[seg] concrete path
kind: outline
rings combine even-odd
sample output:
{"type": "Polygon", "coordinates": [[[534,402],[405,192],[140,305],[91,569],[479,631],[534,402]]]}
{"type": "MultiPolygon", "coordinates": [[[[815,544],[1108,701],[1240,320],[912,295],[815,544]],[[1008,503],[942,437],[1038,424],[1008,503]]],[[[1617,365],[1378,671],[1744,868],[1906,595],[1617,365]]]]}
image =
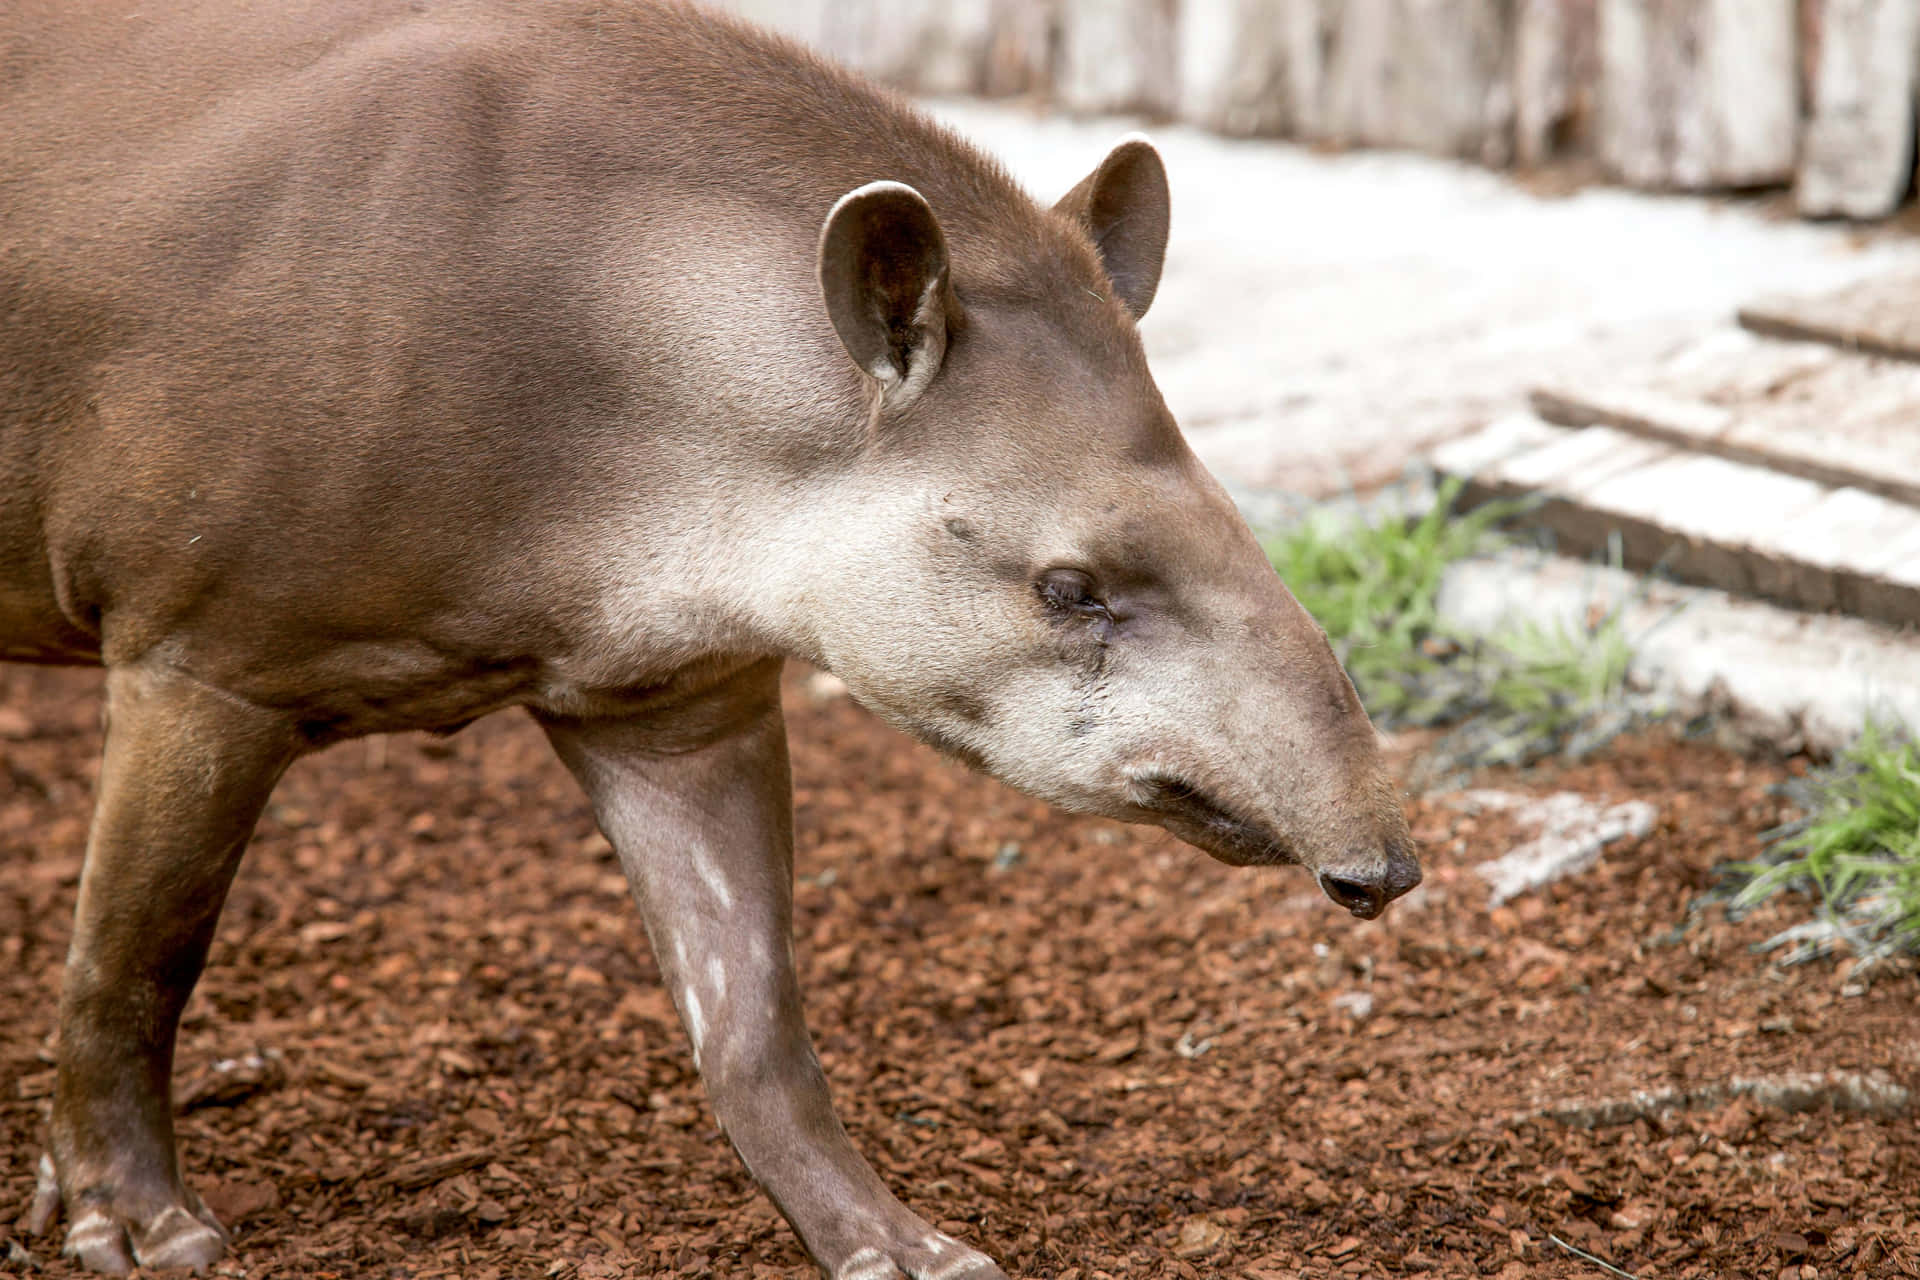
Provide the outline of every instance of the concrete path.
{"type": "MultiPolygon", "coordinates": [[[[1165,396],[1205,462],[1237,490],[1277,487],[1315,496],[1395,478],[1425,446],[1467,433],[1522,403],[1529,386],[1582,380],[1662,357],[1760,296],[1834,288],[1893,271],[1920,268],[1920,239],[1777,219],[1753,205],[1591,188],[1566,197],[1539,196],[1502,175],[1415,156],[1381,153],[1322,155],[1293,145],[1227,140],[1184,128],[1149,128],[1169,164],[1175,219],[1166,275],[1143,331],[1165,396]]],[[[1033,194],[1050,201],[1085,174],[1133,121],[1070,121],[1007,105],[944,101],[931,104],[934,113],[999,157],[1033,194]]]]}

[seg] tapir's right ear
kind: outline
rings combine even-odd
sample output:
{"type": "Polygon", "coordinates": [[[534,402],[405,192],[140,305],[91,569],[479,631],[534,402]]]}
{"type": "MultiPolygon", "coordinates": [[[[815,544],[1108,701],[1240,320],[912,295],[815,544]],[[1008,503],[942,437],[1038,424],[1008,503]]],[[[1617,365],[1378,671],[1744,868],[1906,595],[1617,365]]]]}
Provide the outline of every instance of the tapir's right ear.
{"type": "Polygon", "coordinates": [[[900,407],[917,397],[936,373],[946,352],[950,299],[948,254],[943,234],[928,202],[915,189],[897,182],[873,182],[848,193],[835,204],[824,224],[819,245],[818,276],[829,317],[852,360],[879,382],[884,406],[900,407]]]}
{"type": "Polygon", "coordinates": [[[1136,320],[1144,316],[1158,289],[1169,234],[1170,200],[1166,172],[1158,152],[1144,135],[1132,134],[1120,141],[1092,174],[1080,182],[1055,205],[1055,210],[1078,222],[1094,242],[1118,296],[1136,320]]]}

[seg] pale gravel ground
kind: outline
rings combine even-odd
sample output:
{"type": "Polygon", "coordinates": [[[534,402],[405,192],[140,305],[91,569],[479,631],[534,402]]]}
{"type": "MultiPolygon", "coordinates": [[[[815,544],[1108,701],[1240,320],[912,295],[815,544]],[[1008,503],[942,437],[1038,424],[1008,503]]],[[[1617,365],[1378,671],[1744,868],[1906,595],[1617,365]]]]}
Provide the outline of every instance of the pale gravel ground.
{"type": "MultiPolygon", "coordinates": [[[[1920,267],[1920,238],[1781,220],[1746,203],[1654,196],[1595,186],[1563,198],[1536,196],[1501,174],[1418,156],[1375,152],[1323,155],[1287,144],[1225,140],[1186,127],[1149,128],[1169,167],[1175,211],[1167,271],[1143,331],[1162,390],[1202,459],[1236,490],[1274,487],[1318,494],[1394,478],[1425,445],[1457,435],[1514,406],[1533,382],[1622,370],[1730,320],[1735,306],[1765,294],[1831,288],[1883,271],[1920,267]]],[[[997,156],[1039,198],[1051,201],[1088,171],[1133,122],[1040,116],[1022,107],[969,101],[929,103],[935,114],[997,156]]]]}

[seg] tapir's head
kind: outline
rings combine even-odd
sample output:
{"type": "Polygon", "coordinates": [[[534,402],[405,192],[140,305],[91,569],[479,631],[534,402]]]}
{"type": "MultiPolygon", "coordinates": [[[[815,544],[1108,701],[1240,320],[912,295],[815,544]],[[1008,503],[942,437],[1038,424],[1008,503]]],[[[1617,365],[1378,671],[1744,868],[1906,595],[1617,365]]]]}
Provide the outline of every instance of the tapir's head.
{"type": "Polygon", "coordinates": [[[1421,879],[1408,830],[1367,716],[1321,629],[1286,590],[1230,500],[1188,449],[1150,377],[1135,328],[1157,289],[1168,230],[1167,178],[1150,143],[1127,139],[1050,212],[1034,209],[1013,262],[969,264],[962,236],[951,258],[938,212],[912,187],[877,182],[841,198],[822,228],[819,269],[826,309],[850,357],[872,382],[872,435],[840,498],[845,521],[827,534],[819,571],[832,577],[814,606],[819,654],[861,700],[908,731],[1031,793],[1072,809],[1158,824],[1225,861],[1238,864],[1301,863],[1338,904],[1370,919],[1421,879]]]}

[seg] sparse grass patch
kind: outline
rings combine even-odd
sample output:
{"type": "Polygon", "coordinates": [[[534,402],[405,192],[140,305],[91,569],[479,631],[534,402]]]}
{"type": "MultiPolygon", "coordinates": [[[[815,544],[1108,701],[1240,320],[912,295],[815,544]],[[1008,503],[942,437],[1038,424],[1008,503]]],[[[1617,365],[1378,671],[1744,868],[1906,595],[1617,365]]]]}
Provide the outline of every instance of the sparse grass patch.
{"type": "Polygon", "coordinates": [[[1488,764],[1522,764],[1558,752],[1581,754],[1630,726],[1635,718],[1624,697],[1630,649],[1617,617],[1602,617],[1585,626],[1519,625],[1492,636],[1470,636],[1449,625],[1438,610],[1441,583],[1450,565],[1500,546],[1497,524],[1516,510],[1514,504],[1487,504],[1464,514],[1455,509],[1460,485],[1450,481],[1418,518],[1319,511],[1265,540],[1267,554],[1297,599],[1322,623],[1370,713],[1383,727],[1453,726],[1429,756],[1446,773],[1488,764]]]}
{"type": "MultiPolygon", "coordinates": [[[[1626,690],[1632,645],[1614,613],[1560,626],[1525,622],[1489,636],[1474,636],[1450,625],[1439,609],[1441,586],[1450,565],[1500,548],[1499,522],[1514,512],[1514,504],[1491,504],[1463,514],[1454,510],[1459,486],[1450,485],[1416,518],[1319,510],[1265,540],[1268,556],[1299,601],[1322,623],[1372,717],[1384,727],[1443,726],[1447,732],[1423,754],[1420,784],[1451,786],[1476,767],[1499,764],[1524,765],[1553,754],[1582,755],[1649,717],[1626,690]]],[[[1818,916],[1771,939],[1793,963],[1847,948],[1868,960],[1920,951],[1920,741],[1872,726],[1851,751],[1796,784],[1795,800],[1810,816],[1777,832],[1761,861],[1737,866],[1709,898],[1742,912],[1786,889],[1808,892],[1819,901],[1818,916]]]]}
{"type": "Polygon", "coordinates": [[[1788,929],[1767,943],[1769,947],[1790,945],[1787,962],[1810,959],[1847,946],[1865,959],[1879,959],[1901,951],[1920,954],[1920,744],[1871,724],[1858,742],[1826,769],[1808,776],[1797,797],[1809,816],[1778,831],[1761,861],[1731,868],[1745,882],[1731,902],[1734,911],[1746,910],[1786,888],[1813,893],[1820,901],[1817,919],[1788,929]]]}

